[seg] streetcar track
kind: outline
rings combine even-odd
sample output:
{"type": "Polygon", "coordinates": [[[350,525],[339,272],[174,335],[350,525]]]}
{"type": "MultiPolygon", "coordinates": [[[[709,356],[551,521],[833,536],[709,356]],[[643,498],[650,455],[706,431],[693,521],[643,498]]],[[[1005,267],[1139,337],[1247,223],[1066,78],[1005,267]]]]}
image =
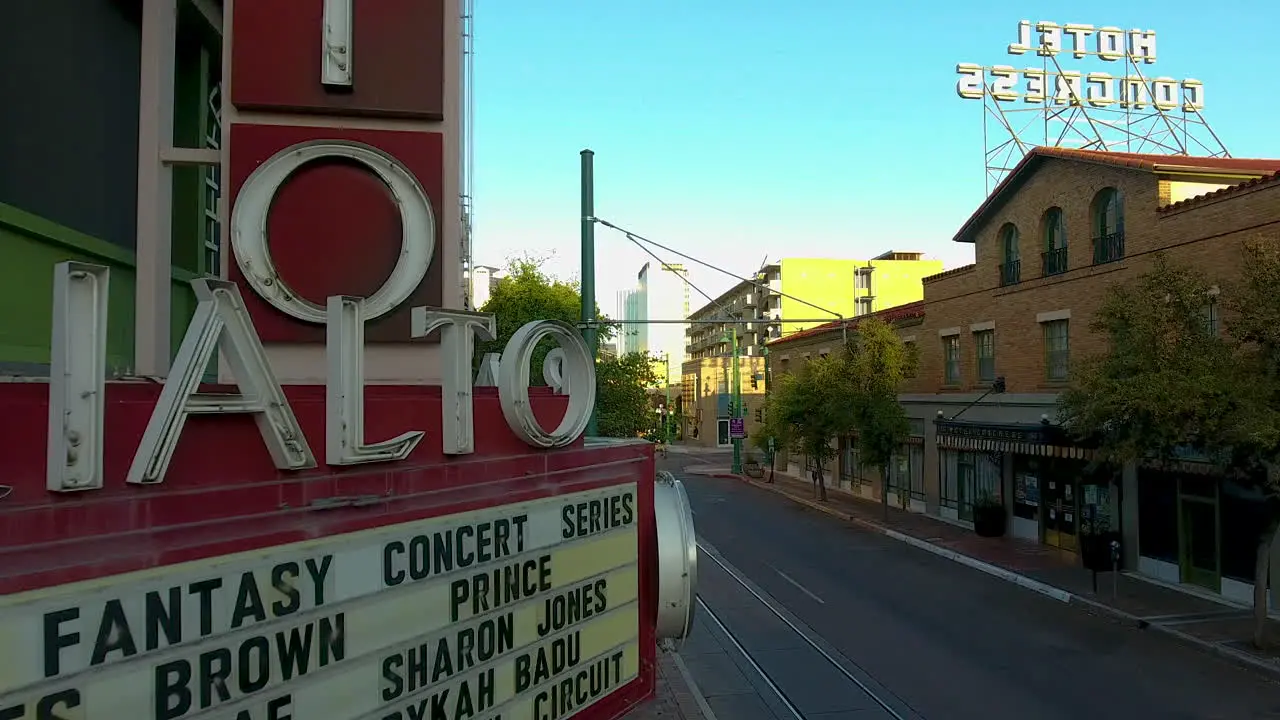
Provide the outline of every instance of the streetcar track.
{"type": "Polygon", "coordinates": [[[765,682],[783,704],[792,714],[796,720],[805,720],[804,716],[787,695],[758,663],[746,648],[742,646],[736,637],[703,600],[699,597],[697,601],[701,611],[707,615],[755,671],[765,682]]]}
{"type": "MultiPolygon", "coordinates": [[[[710,558],[722,570],[792,631],[810,648],[815,651],[829,664],[864,693],[895,720],[909,720],[902,713],[848,669],[845,664],[837,659],[794,622],[776,607],[775,603],[755,589],[737,570],[719,557],[718,553],[699,540],[697,544],[701,556],[710,558]]],[[[698,596],[697,601],[699,607],[727,638],[797,720],[806,720],[804,715],[786,693],[763,668],[702,598],[698,596]]],[[[913,719],[920,720],[919,716],[912,714],[913,719]]],[[[856,663],[846,660],[856,667],[856,663]]]]}

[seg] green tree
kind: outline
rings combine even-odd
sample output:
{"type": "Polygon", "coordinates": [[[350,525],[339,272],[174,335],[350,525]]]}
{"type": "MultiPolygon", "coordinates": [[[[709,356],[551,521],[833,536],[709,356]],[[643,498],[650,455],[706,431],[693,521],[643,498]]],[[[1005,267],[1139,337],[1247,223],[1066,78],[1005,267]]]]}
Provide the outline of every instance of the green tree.
{"type": "Polygon", "coordinates": [[[764,422],[756,437],[757,446],[766,447],[768,437],[772,437],[778,447],[796,447],[818,465],[814,481],[816,494],[820,501],[827,501],[824,467],[836,454],[834,444],[838,436],[852,428],[854,419],[854,404],[853,389],[846,364],[838,357],[820,357],[805,364],[796,372],[777,376],[765,403],[764,422]]]}
{"type": "Polygon", "coordinates": [[[910,434],[910,423],[898,399],[898,394],[904,381],[915,373],[916,356],[901,340],[894,328],[880,319],[872,317],[859,322],[856,333],[850,335],[842,359],[853,399],[853,428],[856,434],[855,442],[861,462],[880,468],[882,505],[888,514],[888,488],[893,456],[898,453],[910,434]]]}
{"type": "MultiPolygon", "coordinates": [[[[1161,254],[1155,257],[1152,269],[1132,282],[1111,286],[1089,328],[1107,339],[1107,350],[1084,360],[1074,368],[1071,386],[1061,395],[1059,413],[1063,424],[1079,438],[1097,442],[1099,458],[1119,468],[1129,462],[1171,463],[1181,450],[1192,449],[1212,459],[1230,477],[1266,490],[1274,502],[1275,488],[1258,469],[1271,463],[1276,450],[1275,383],[1267,378],[1267,335],[1276,329],[1260,327],[1265,317],[1280,318],[1280,299],[1273,297],[1275,285],[1267,286],[1269,272],[1280,278],[1280,264],[1273,255],[1269,266],[1259,254],[1246,272],[1246,279],[1229,304],[1241,313],[1234,325],[1235,337],[1218,332],[1209,324],[1207,311],[1215,297],[1210,281],[1199,271],[1174,264],[1161,254]],[[1237,338],[1259,343],[1253,350],[1241,344],[1237,338]]],[[[1275,530],[1275,522],[1259,541],[1257,579],[1263,589],[1254,598],[1265,621],[1266,553],[1275,530]]],[[[1261,645],[1263,624],[1259,624],[1254,641],[1261,645]]]]}
{"type": "MultiPolygon", "coordinates": [[[[477,367],[485,353],[500,353],[515,332],[528,322],[540,320],[560,320],[578,326],[581,310],[580,286],[577,281],[567,282],[546,274],[541,268],[549,258],[527,254],[508,259],[507,275],[499,280],[489,299],[480,310],[496,315],[497,334],[493,341],[477,342],[475,355],[477,367]]],[[[546,340],[536,349],[531,364],[531,382],[536,385],[545,385],[542,369],[546,354],[556,345],[553,341],[546,340]]],[[[615,327],[597,310],[597,318],[604,324],[600,334],[601,341],[612,337],[615,327]]]]}
{"type": "Polygon", "coordinates": [[[1254,572],[1254,644],[1259,647],[1267,646],[1267,590],[1269,577],[1269,560],[1280,524],[1280,475],[1276,472],[1280,458],[1280,244],[1275,237],[1262,237],[1242,244],[1244,271],[1240,282],[1229,288],[1225,303],[1229,316],[1228,329],[1239,345],[1238,362],[1231,366],[1227,381],[1234,381],[1243,397],[1226,430],[1223,444],[1234,466],[1253,481],[1252,487],[1261,497],[1266,519],[1257,539],[1254,572]]]}
{"type": "Polygon", "coordinates": [[[597,430],[601,436],[632,438],[650,433],[655,428],[655,418],[648,391],[659,379],[651,356],[645,353],[630,353],[617,357],[600,359],[596,364],[597,384],[597,430]]]}
{"type": "Polygon", "coordinates": [[[775,378],[765,405],[765,421],[752,438],[756,446],[767,450],[769,438],[773,438],[777,447],[797,447],[819,465],[814,488],[820,500],[827,500],[824,467],[836,454],[837,437],[854,432],[860,457],[868,464],[881,468],[883,502],[887,510],[887,487],[892,458],[910,434],[909,421],[897,398],[903,381],[912,375],[916,366],[916,356],[901,340],[892,326],[874,317],[860,321],[839,355],[809,361],[796,373],[781,374],[775,378]]]}
{"type": "Polygon", "coordinates": [[[1192,447],[1202,451],[1219,444],[1216,436],[1235,407],[1238,396],[1229,368],[1234,366],[1233,348],[1223,336],[1210,332],[1204,311],[1211,299],[1209,282],[1201,273],[1172,264],[1162,255],[1156,257],[1152,269],[1132,282],[1111,286],[1089,327],[1106,339],[1108,349],[1075,365],[1071,386],[1060,397],[1059,414],[1064,424],[1080,437],[1095,439],[1100,459],[1119,466],[1137,460],[1171,461],[1180,448],[1192,447]]]}
{"type": "MultiPolygon", "coordinates": [[[[541,269],[549,258],[526,254],[508,260],[506,277],[501,278],[481,311],[496,314],[497,335],[494,341],[477,343],[477,364],[484,353],[501,352],[514,333],[526,323],[539,320],[559,320],[578,326],[581,309],[580,285],[575,281],[567,282],[548,275],[541,269]]],[[[604,437],[635,437],[652,429],[654,416],[649,407],[647,392],[658,380],[652,358],[643,354],[632,354],[619,357],[601,357],[596,364],[597,390],[597,431],[604,437]]],[[[542,370],[546,355],[556,344],[549,340],[540,344],[532,357],[530,378],[533,384],[545,385],[542,370]]],[[[597,308],[597,318],[602,324],[600,339],[605,340],[613,336],[616,328],[597,308]]]]}

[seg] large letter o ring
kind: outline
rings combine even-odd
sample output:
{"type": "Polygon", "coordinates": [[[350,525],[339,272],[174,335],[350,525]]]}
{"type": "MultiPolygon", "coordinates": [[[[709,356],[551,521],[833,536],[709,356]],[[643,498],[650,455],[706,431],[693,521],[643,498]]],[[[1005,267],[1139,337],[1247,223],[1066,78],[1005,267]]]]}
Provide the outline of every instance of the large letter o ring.
{"type": "Polygon", "coordinates": [[[325,325],[327,318],[326,306],[307,301],[287,286],[276,270],[268,245],[267,226],[270,209],[277,193],[290,176],[307,163],[329,158],[342,158],[358,162],[371,170],[388,186],[400,210],[403,232],[399,258],[391,274],[380,288],[362,302],[362,316],[367,320],[378,318],[392,311],[409,298],[425,277],[435,249],[435,218],[425,192],[411,172],[388,154],[364,144],[334,140],[320,140],[296,144],[277,153],[253,171],[240,190],[231,219],[231,240],[238,267],[257,294],[277,309],[304,322],[325,325]]]}
{"type": "Polygon", "coordinates": [[[501,357],[498,382],[500,402],[505,420],[514,433],[531,446],[543,448],[563,447],[573,442],[584,432],[594,409],[596,393],[595,365],[588,347],[577,331],[569,323],[548,320],[527,323],[513,334],[501,357]],[[555,339],[564,351],[561,377],[568,378],[569,402],[564,417],[554,431],[548,432],[542,428],[531,409],[529,395],[530,365],[534,351],[541,340],[549,337],[555,339]]]}

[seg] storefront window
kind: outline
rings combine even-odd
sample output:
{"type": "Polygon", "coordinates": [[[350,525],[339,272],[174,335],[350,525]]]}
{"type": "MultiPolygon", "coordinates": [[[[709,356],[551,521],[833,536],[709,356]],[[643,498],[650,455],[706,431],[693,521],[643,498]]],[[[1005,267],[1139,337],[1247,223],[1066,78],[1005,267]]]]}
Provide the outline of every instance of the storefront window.
{"type": "Polygon", "coordinates": [[[857,449],[855,441],[851,438],[844,438],[842,442],[843,450],[840,466],[841,481],[851,487],[859,485],[870,485],[872,481],[867,478],[867,470],[875,470],[871,468],[864,468],[857,449]]]}
{"type": "Polygon", "coordinates": [[[1142,556],[1172,563],[1178,563],[1177,476],[1163,473],[1151,469],[1143,468],[1138,471],[1138,517],[1139,551],[1142,556]]]}
{"type": "Polygon", "coordinates": [[[919,445],[905,444],[900,447],[900,452],[894,456],[890,466],[889,488],[891,492],[901,494],[905,493],[914,499],[924,501],[923,461],[923,448],[919,445]]]}
{"type": "Polygon", "coordinates": [[[1220,525],[1222,534],[1221,553],[1222,576],[1242,582],[1254,583],[1254,565],[1258,540],[1267,523],[1266,498],[1252,486],[1245,486],[1225,479],[1222,483],[1219,498],[1220,525]]]}
{"type": "Polygon", "coordinates": [[[973,503],[987,495],[1000,498],[1000,481],[1001,467],[989,453],[948,450],[942,450],[941,455],[941,503],[943,507],[956,509],[960,520],[972,520],[973,503]]]}
{"type": "Polygon", "coordinates": [[[1040,485],[1043,478],[1044,467],[1039,458],[1020,455],[1015,459],[1013,513],[1015,517],[1036,521],[1039,516],[1039,507],[1041,498],[1040,485]]]}

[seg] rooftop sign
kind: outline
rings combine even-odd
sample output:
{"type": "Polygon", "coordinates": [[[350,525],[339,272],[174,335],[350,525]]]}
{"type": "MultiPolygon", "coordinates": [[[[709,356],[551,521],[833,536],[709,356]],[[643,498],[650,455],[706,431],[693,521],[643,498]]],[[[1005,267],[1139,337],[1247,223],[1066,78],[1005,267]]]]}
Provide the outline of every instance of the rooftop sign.
{"type": "Polygon", "coordinates": [[[1156,63],[1156,31],[1136,29],[1126,31],[1114,26],[1095,27],[1091,25],[1042,21],[1033,24],[1025,20],[1018,23],[1018,40],[1007,47],[1008,55],[1021,56],[1033,51],[1043,59],[1041,67],[1017,69],[1009,65],[984,66],[972,63],[958,63],[957,93],[964,99],[979,99],[987,95],[1003,102],[1022,101],[1033,104],[1086,104],[1098,108],[1143,109],[1151,107],[1164,111],[1181,109],[1187,112],[1199,112],[1204,106],[1202,82],[1192,79],[1177,79],[1165,76],[1150,77],[1139,68],[1156,63]],[[1058,57],[1069,55],[1076,60],[1093,57],[1105,63],[1121,63],[1116,72],[1063,69],[1058,57]]]}

